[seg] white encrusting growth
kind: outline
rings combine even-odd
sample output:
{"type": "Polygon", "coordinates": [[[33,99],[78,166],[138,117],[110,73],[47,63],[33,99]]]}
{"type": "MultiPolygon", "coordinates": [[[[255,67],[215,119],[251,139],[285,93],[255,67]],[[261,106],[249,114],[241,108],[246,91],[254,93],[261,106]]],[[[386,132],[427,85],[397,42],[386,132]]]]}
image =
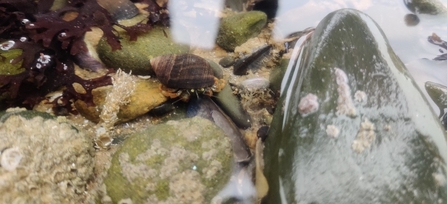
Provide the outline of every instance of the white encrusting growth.
{"type": "Polygon", "coordinates": [[[1,157],[0,161],[1,167],[7,170],[8,171],[12,171],[16,169],[20,162],[23,157],[23,156],[17,147],[14,147],[6,149],[1,153],[1,157]]]}
{"type": "Polygon", "coordinates": [[[326,132],[329,137],[333,138],[337,138],[340,132],[339,128],[337,126],[333,125],[328,125],[326,128],[326,132]]]}
{"type": "Polygon", "coordinates": [[[361,123],[360,128],[355,139],[352,144],[352,148],[355,152],[360,153],[361,153],[366,149],[370,147],[371,145],[375,140],[376,136],[374,130],[375,128],[373,123],[372,123],[367,119],[365,119],[365,121],[361,123]]]}
{"type": "Polygon", "coordinates": [[[342,70],[338,68],[334,68],[335,77],[336,79],[338,96],[337,103],[337,113],[349,116],[356,116],[356,110],[353,104],[353,102],[351,96],[351,90],[348,84],[348,78],[345,72],[342,70]]]}
{"type": "Polygon", "coordinates": [[[299,113],[303,115],[307,115],[313,113],[317,111],[319,107],[318,98],[316,95],[310,93],[308,94],[300,100],[298,107],[299,111],[299,113]]]}
{"type": "Polygon", "coordinates": [[[361,91],[359,91],[359,90],[355,92],[354,96],[354,100],[359,103],[362,103],[367,101],[367,96],[365,92],[361,91]]]}
{"type": "Polygon", "coordinates": [[[48,55],[46,55],[42,53],[40,53],[40,57],[36,60],[41,63],[42,63],[42,65],[46,66],[50,61],[51,63],[51,57],[48,55]]]}

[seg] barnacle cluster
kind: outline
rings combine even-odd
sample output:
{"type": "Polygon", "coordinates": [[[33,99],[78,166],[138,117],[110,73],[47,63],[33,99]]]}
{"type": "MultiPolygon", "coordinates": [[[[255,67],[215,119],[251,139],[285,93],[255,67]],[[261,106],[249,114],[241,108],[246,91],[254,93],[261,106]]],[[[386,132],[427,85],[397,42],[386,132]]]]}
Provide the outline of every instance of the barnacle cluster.
{"type": "MultiPolygon", "coordinates": [[[[63,88],[63,94],[52,103],[55,110],[62,109],[66,111],[56,111],[65,113],[74,111],[71,105],[76,98],[93,104],[91,91],[95,88],[112,84],[111,78],[107,75],[93,79],[83,79],[75,74],[75,64],[80,64],[78,60],[87,54],[88,50],[83,38],[86,32],[90,31],[93,27],[101,29],[105,38],[114,51],[120,48],[119,36],[115,29],[117,26],[125,30],[132,40],[136,40],[138,34],[149,31],[156,24],[168,25],[169,18],[165,5],[160,6],[153,0],[139,0],[138,2],[146,4],[147,20],[130,27],[120,25],[114,15],[104,8],[95,0],[76,0],[64,1],[63,5],[55,6],[55,0],[21,0],[17,1],[5,0],[0,0],[0,61],[16,65],[21,69],[19,73],[0,73],[0,109],[16,106],[31,108],[44,99],[47,93],[63,88]],[[20,50],[19,54],[10,59],[6,57],[8,52],[20,50]],[[73,84],[81,85],[85,92],[77,93],[73,84]]],[[[83,67],[97,72],[98,67],[83,67]]],[[[114,72],[111,68],[107,73],[114,72]]]]}
{"type": "Polygon", "coordinates": [[[92,198],[86,194],[87,183],[93,174],[93,150],[90,139],[87,135],[77,130],[67,123],[54,118],[46,118],[38,116],[29,119],[26,115],[33,115],[32,111],[25,111],[22,109],[8,109],[6,113],[0,119],[0,203],[30,203],[34,202],[49,203],[87,203],[92,202],[92,198]]]}

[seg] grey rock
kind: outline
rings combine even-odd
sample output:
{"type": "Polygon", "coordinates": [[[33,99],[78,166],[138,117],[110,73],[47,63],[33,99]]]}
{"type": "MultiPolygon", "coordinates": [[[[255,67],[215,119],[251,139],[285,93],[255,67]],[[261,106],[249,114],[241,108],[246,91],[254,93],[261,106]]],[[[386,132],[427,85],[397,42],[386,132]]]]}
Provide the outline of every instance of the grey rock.
{"type": "Polygon", "coordinates": [[[370,17],[356,10],[345,9],[332,12],[322,20],[309,40],[305,44],[301,60],[287,72],[284,79],[286,83],[268,135],[264,154],[265,162],[265,172],[269,185],[269,193],[262,203],[435,203],[447,200],[446,164],[447,152],[446,134],[427,102],[403,64],[391,49],[382,31],[370,17]]]}
{"type": "Polygon", "coordinates": [[[447,14],[447,9],[440,1],[436,0],[406,0],[404,2],[409,10],[419,14],[428,14],[432,15],[443,14],[447,14]]]}

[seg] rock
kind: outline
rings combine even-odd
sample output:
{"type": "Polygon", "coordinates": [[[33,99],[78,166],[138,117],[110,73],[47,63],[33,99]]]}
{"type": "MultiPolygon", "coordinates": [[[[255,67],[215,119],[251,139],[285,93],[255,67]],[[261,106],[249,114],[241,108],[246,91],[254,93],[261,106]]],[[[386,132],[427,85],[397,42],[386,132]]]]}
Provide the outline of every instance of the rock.
{"type": "Polygon", "coordinates": [[[0,148],[2,151],[0,155],[0,203],[93,203],[94,199],[85,193],[87,183],[93,175],[93,160],[94,152],[90,138],[83,133],[65,122],[48,114],[31,111],[27,111],[23,109],[9,109],[1,114],[0,129],[0,148]]]}
{"type": "Polygon", "coordinates": [[[127,72],[132,71],[132,74],[142,75],[153,74],[150,63],[150,59],[157,56],[168,54],[174,54],[187,53],[189,50],[189,46],[174,43],[169,28],[155,27],[149,32],[138,36],[137,41],[129,41],[128,35],[123,32],[120,32],[122,49],[120,50],[112,51],[110,46],[103,37],[98,44],[97,51],[100,58],[106,65],[112,68],[120,68],[127,72]]]}
{"type": "Polygon", "coordinates": [[[445,202],[447,198],[446,166],[447,152],[446,134],[429,105],[403,64],[395,54],[381,30],[373,20],[365,14],[353,9],[343,9],[331,13],[322,20],[303,48],[301,59],[289,74],[284,75],[285,86],[274,115],[265,146],[265,173],[269,186],[269,192],[262,203],[432,203],[445,202]],[[313,112],[301,112],[299,101],[311,94],[315,96],[315,100],[309,100],[305,110],[317,109],[313,112]]]}
{"type": "Polygon", "coordinates": [[[18,49],[12,49],[7,51],[1,51],[0,49],[0,56],[5,58],[0,58],[0,75],[14,75],[22,73],[25,69],[21,67],[21,61],[18,62],[14,64],[9,63],[14,59],[22,54],[22,50],[18,49]]]}
{"type": "Polygon", "coordinates": [[[233,56],[225,56],[227,57],[223,57],[219,62],[220,65],[225,68],[231,67],[235,62],[235,57],[233,56]]]}
{"type": "Polygon", "coordinates": [[[283,59],[279,62],[281,63],[271,71],[269,80],[270,82],[270,89],[276,93],[276,92],[280,93],[279,92],[281,89],[281,83],[289,63],[289,59],[283,59]]]}
{"type": "Polygon", "coordinates": [[[220,25],[219,30],[216,41],[218,45],[228,51],[232,51],[238,46],[244,43],[250,38],[255,36],[259,34],[262,29],[266,24],[267,20],[267,16],[265,13],[257,11],[250,11],[223,18],[220,25]]]}
{"type": "Polygon", "coordinates": [[[425,88],[428,94],[436,105],[438,106],[440,110],[440,115],[438,116],[442,117],[444,114],[445,110],[447,107],[447,86],[433,82],[427,81],[425,84],[425,88]]]}
{"type": "MultiPolygon", "coordinates": [[[[161,92],[159,88],[160,84],[159,80],[148,79],[150,80],[144,80],[133,77],[135,84],[134,90],[129,93],[128,102],[124,104],[115,104],[113,103],[107,106],[119,106],[117,116],[117,123],[128,121],[136,118],[148,112],[153,108],[165,102],[167,99],[161,92]]],[[[96,123],[100,122],[100,116],[106,102],[108,96],[113,90],[115,86],[106,86],[104,87],[100,87],[92,91],[94,105],[91,105],[81,100],[77,100],[74,104],[79,113],[88,119],[96,123]]],[[[123,92],[118,92],[116,97],[120,97],[119,94],[126,94],[123,92]]],[[[122,103],[120,100],[115,103],[122,103]]],[[[124,87],[124,89],[130,91],[129,89],[124,87]]]]}
{"type": "Polygon", "coordinates": [[[227,84],[221,91],[217,93],[215,98],[212,99],[219,105],[219,106],[233,121],[239,128],[246,129],[250,127],[251,127],[251,119],[247,112],[243,109],[242,105],[238,98],[234,95],[231,88],[229,84],[227,84]]]}
{"type": "Polygon", "coordinates": [[[226,183],[231,173],[232,159],[232,153],[230,143],[221,130],[211,122],[198,116],[193,118],[176,121],[172,121],[154,126],[130,136],[113,156],[112,164],[104,181],[107,189],[107,193],[112,199],[114,204],[124,199],[130,199],[134,203],[204,203],[211,200],[226,183]]]}
{"type": "Polygon", "coordinates": [[[412,0],[410,1],[404,1],[408,9],[419,14],[428,14],[432,15],[443,14],[447,14],[447,9],[440,1],[436,0],[412,0]]]}
{"type": "Polygon", "coordinates": [[[245,141],[242,133],[233,121],[218,107],[216,103],[211,100],[210,97],[204,97],[198,98],[192,98],[188,105],[186,116],[191,117],[199,116],[211,121],[223,131],[225,135],[229,138],[232,145],[232,149],[234,153],[235,162],[240,163],[245,163],[249,162],[252,156],[250,150],[245,141]]]}
{"type": "Polygon", "coordinates": [[[406,14],[404,18],[405,24],[408,26],[415,26],[419,24],[420,20],[418,16],[414,14],[406,14]]]}
{"type": "Polygon", "coordinates": [[[207,59],[206,59],[210,65],[213,70],[213,73],[216,78],[221,79],[223,78],[223,71],[220,65],[211,60],[207,59]]]}

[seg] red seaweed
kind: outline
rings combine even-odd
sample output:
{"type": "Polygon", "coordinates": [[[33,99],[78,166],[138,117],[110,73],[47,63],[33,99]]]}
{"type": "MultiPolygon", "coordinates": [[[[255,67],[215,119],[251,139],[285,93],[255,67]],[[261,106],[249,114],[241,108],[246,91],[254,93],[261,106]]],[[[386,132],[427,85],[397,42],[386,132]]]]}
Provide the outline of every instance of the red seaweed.
{"type": "MultiPolygon", "coordinates": [[[[83,40],[85,33],[96,27],[100,28],[113,50],[117,50],[121,48],[118,34],[113,26],[116,25],[121,27],[131,36],[131,40],[136,40],[138,35],[148,31],[156,24],[169,25],[169,18],[166,5],[162,7],[151,0],[144,0],[139,2],[149,4],[146,9],[149,13],[148,21],[131,27],[121,26],[112,18],[111,14],[94,0],[69,0],[64,7],[56,10],[50,10],[54,0],[41,0],[37,2],[33,0],[0,0],[0,49],[6,51],[10,49],[22,49],[22,54],[14,59],[9,63],[21,63],[21,67],[25,69],[22,73],[13,75],[0,75],[0,110],[16,106],[31,108],[44,99],[46,94],[63,88],[63,95],[52,102],[55,113],[77,113],[72,107],[73,101],[79,99],[93,105],[93,97],[91,91],[95,88],[112,84],[109,75],[93,79],[83,79],[75,74],[75,68],[76,56],[81,56],[87,54],[87,47],[83,40]],[[77,93],[73,86],[74,82],[84,87],[85,93],[77,93]]],[[[5,60],[4,56],[0,53],[0,60],[5,60]]],[[[113,68],[109,69],[109,73],[114,72],[113,68]]]]}

